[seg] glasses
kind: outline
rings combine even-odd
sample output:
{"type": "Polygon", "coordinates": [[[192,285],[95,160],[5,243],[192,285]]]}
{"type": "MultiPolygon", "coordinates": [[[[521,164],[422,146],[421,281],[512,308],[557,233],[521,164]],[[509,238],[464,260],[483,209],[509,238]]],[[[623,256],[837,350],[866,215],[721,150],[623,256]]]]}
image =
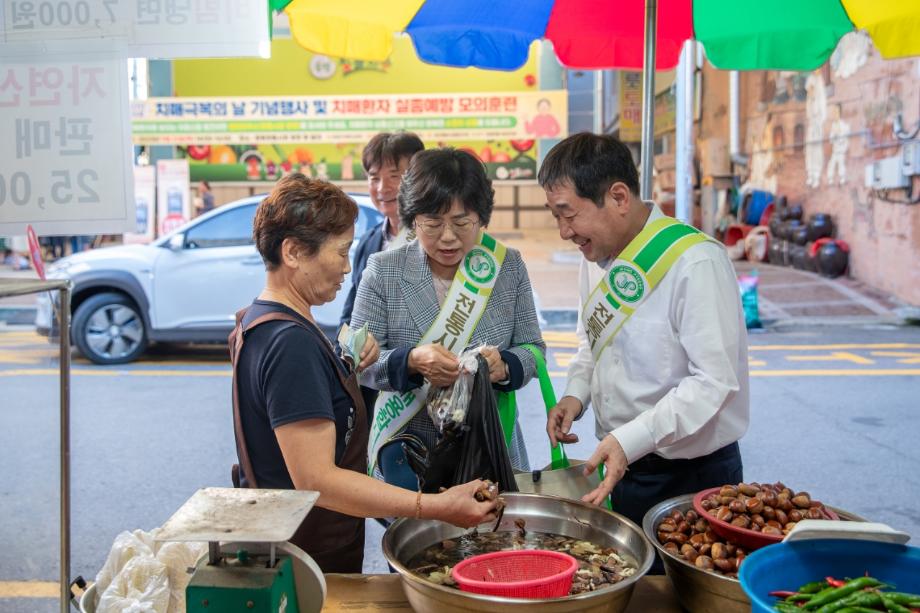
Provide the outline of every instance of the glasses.
{"type": "Polygon", "coordinates": [[[432,220],[418,221],[415,222],[416,229],[425,235],[430,238],[439,238],[448,224],[451,228],[452,232],[459,237],[464,237],[470,235],[475,230],[478,225],[478,221],[468,217],[446,222],[442,220],[436,221],[432,220]]]}

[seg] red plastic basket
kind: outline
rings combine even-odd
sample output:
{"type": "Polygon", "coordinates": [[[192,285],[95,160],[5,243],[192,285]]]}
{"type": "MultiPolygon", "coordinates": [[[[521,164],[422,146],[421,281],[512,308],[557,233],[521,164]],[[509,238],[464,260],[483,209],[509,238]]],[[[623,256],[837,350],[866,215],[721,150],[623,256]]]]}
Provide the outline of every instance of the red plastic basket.
{"type": "Polygon", "coordinates": [[[474,593],[513,598],[556,598],[568,595],[579,562],[574,557],[560,552],[544,550],[512,550],[477,555],[462,561],[453,568],[452,575],[461,590],[474,593]]]}

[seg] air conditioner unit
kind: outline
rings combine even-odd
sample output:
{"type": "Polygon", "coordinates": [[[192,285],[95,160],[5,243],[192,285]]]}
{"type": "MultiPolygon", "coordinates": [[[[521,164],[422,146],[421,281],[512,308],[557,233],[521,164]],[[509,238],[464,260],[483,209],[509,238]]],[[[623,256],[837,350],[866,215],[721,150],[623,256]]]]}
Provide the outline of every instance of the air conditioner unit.
{"type": "Polygon", "coordinates": [[[902,172],[902,156],[894,156],[875,161],[873,165],[873,183],[872,187],[875,189],[898,189],[908,187],[911,179],[902,172]]]}

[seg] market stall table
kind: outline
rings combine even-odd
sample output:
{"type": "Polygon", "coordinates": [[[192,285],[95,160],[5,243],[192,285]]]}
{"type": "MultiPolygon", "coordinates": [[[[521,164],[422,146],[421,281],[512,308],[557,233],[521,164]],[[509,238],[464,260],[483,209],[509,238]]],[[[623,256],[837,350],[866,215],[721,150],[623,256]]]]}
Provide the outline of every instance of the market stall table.
{"type": "MultiPolygon", "coordinates": [[[[329,613],[341,613],[358,611],[370,612],[400,613],[413,611],[405,596],[400,575],[391,574],[360,575],[356,574],[326,574],[327,590],[326,600],[322,611],[329,613]]],[[[681,609],[669,579],[663,576],[644,576],[637,584],[625,613],[681,613],[681,609]]]]}

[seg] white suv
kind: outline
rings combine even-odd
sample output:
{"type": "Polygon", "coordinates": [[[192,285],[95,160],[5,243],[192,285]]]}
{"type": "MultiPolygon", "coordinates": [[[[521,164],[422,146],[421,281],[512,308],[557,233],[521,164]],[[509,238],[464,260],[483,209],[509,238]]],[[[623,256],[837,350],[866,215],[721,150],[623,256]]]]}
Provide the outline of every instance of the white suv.
{"type": "MultiPolygon", "coordinates": [[[[130,362],[142,355],[149,342],[225,342],[234,324],[234,313],[252,302],[264,287],[265,277],[264,263],[252,243],[252,223],[261,195],[219,207],[148,245],[124,245],[82,252],[62,259],[48,268],[48,278],[71,278],[73,285],[71,340],[84,356],[98,364],[116,364],[130,362]]],[[[349,274],[334,301],[316,308],[313,312],[317,322],[329,332],[337,329],[350,281],[349,274]]],[[[383,219],[366,195],[349,194],[360,205],[351,257],[359,238],[383,219]]],[[[51,302],[46,293],[39,298],[35,325],[39,333],[46,335],[56,334],[51,302]]]]}

